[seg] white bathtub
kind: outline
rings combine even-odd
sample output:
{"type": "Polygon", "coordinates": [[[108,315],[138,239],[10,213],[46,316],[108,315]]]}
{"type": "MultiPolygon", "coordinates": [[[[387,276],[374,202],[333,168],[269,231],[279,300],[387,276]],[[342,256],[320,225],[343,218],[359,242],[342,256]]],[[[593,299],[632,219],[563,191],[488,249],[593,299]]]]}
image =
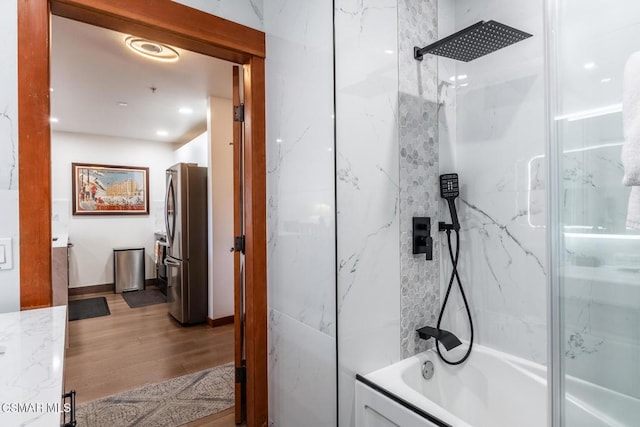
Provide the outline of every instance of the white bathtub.
{"type": "MultiPolygon", "coordinates": [[[[356,383],[356,427],[416,426],[489,427],[542,427],[548,425],[546,370],[544,366],[477,345],[469,358],[463,366],[449,366],[440,361],[436,352],[430,350],[364,376],[358,376],[356,383]],[[433,362],[435,369],[433,377],[427,381],[422,377],[421,368],[427,360],[433,362]]],[[[566,418],[571,421],[567,425],[584,427],[625,426],[637,426],[640,409],[640,401],[577,379],[568,378],[566,382],[566,418]],[[607,408],[604,414],[595,408],[607,408]]],[[[449,358],[455,360],[457,355],[455,351],[448,353],[449,358]]]]}

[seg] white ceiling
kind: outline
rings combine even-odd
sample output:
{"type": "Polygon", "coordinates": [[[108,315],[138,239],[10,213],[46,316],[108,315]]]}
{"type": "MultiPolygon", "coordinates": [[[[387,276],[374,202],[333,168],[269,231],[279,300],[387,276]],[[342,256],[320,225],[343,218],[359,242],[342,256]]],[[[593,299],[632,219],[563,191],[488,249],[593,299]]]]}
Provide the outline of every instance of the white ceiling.
{"type": "Polygon", "coordinates": [[[124,45],[124,40],[128,35],[52,15],[51,80],[51,116],[58,119],[58,123],[51,123],[52,130],[85,133],[118,137],[176,143],[185,143],[206,130],[207,98],[213,96],[231,99],[232,95],[232,63],[176,48],[181,58],[172,64],[148,59],[134,53],[124,45]],[[180,114],[178,110],[183,107],[194,109],[191,115],[180,114]],[[159,136],[155,133],[160,130],[168,132],[168,136],[159,136]],[[119,102],[126,102],[128,106],[118,106],[119,102]],[[156,87],[155,94],[150,88],[156,87]]]}

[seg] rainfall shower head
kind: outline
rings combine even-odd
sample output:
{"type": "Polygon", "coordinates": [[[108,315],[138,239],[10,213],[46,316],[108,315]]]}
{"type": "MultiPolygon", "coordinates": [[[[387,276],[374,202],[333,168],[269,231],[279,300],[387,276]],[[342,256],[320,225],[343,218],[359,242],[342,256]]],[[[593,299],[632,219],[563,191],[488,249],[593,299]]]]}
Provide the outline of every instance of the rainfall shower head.
{"type": "Polygon", "coordinates": [[[532,35],[492,20],[487,22],[481,21],[423,48],[414,47],[414,58],[418,60],[422,60],[424,54],[428,53],[466,62],[470,61],[515,43],[532,36],[532,35]]]}

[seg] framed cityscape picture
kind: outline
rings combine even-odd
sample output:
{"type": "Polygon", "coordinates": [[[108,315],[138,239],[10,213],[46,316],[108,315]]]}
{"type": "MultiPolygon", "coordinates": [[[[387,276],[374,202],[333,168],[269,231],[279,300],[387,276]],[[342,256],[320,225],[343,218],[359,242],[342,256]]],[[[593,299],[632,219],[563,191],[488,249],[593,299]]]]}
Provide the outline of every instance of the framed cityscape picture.
{"type": "Polygon", "coordinates": [[[149,185],[148,168],[144,167],[119,166],[107,165],[72,163],[72,177],[73,215],[149,215],[149,185]]]}

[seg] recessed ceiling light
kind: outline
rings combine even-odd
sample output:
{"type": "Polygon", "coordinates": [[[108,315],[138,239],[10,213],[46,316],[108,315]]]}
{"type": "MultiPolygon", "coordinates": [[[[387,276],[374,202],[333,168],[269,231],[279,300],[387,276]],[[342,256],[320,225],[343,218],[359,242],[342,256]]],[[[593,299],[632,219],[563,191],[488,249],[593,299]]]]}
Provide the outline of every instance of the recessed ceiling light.
{"type": "Polygon", "coordinates": [[[164,130],[158,130],[156,133],[156,135],[161,136],[168,136],[168,132],[164,130]]]}
{"type": "Polygon", "coordinates": [[[194,111],[190,108],[187,107],[183,107],[179,109],[179,113],[184,114],[192,114],[193,112],[194,111]]]}
{"type": "Polygon", "coordinates": [[[593,62],[588,62],[583,65],[584,69],[591,69],[595,68],[595,65],[597,65],[593,62]]]}
{"type": "Polygon", "coordinates": [[[384,53],[387,54],[393,54],[394,52],[394,51],[390,49],[388,49],[384,50],[384,53]]]}
{"type": "Polygon", "coordinates": [[[134,52],[147,58],[163,62],[176,62],[179,58],[179,54],[176,49],[160,43],[137,37],[130,36],[125,39],[125,44],[134,52]]]}
{"type": "Polygon", "coordinates": [[[126,107],[129,105],[127,104],[129,103],[125,102],[120,101],[122,102],[117,102],[117,105],[121,107],[126,107]]]}
{"type": "Polygon", "coordinates": [[[610,78],[603,78],[602,80],[601,78],[601,83],[606,83],[611,82],[612,79],[610,78]]]}
{"type": "Polygon", "coordinates": [[[55,117],[50,117],[50,120],[49,118],[50,123],[58,123],[59,121],[59,119],[55,117]]]}

